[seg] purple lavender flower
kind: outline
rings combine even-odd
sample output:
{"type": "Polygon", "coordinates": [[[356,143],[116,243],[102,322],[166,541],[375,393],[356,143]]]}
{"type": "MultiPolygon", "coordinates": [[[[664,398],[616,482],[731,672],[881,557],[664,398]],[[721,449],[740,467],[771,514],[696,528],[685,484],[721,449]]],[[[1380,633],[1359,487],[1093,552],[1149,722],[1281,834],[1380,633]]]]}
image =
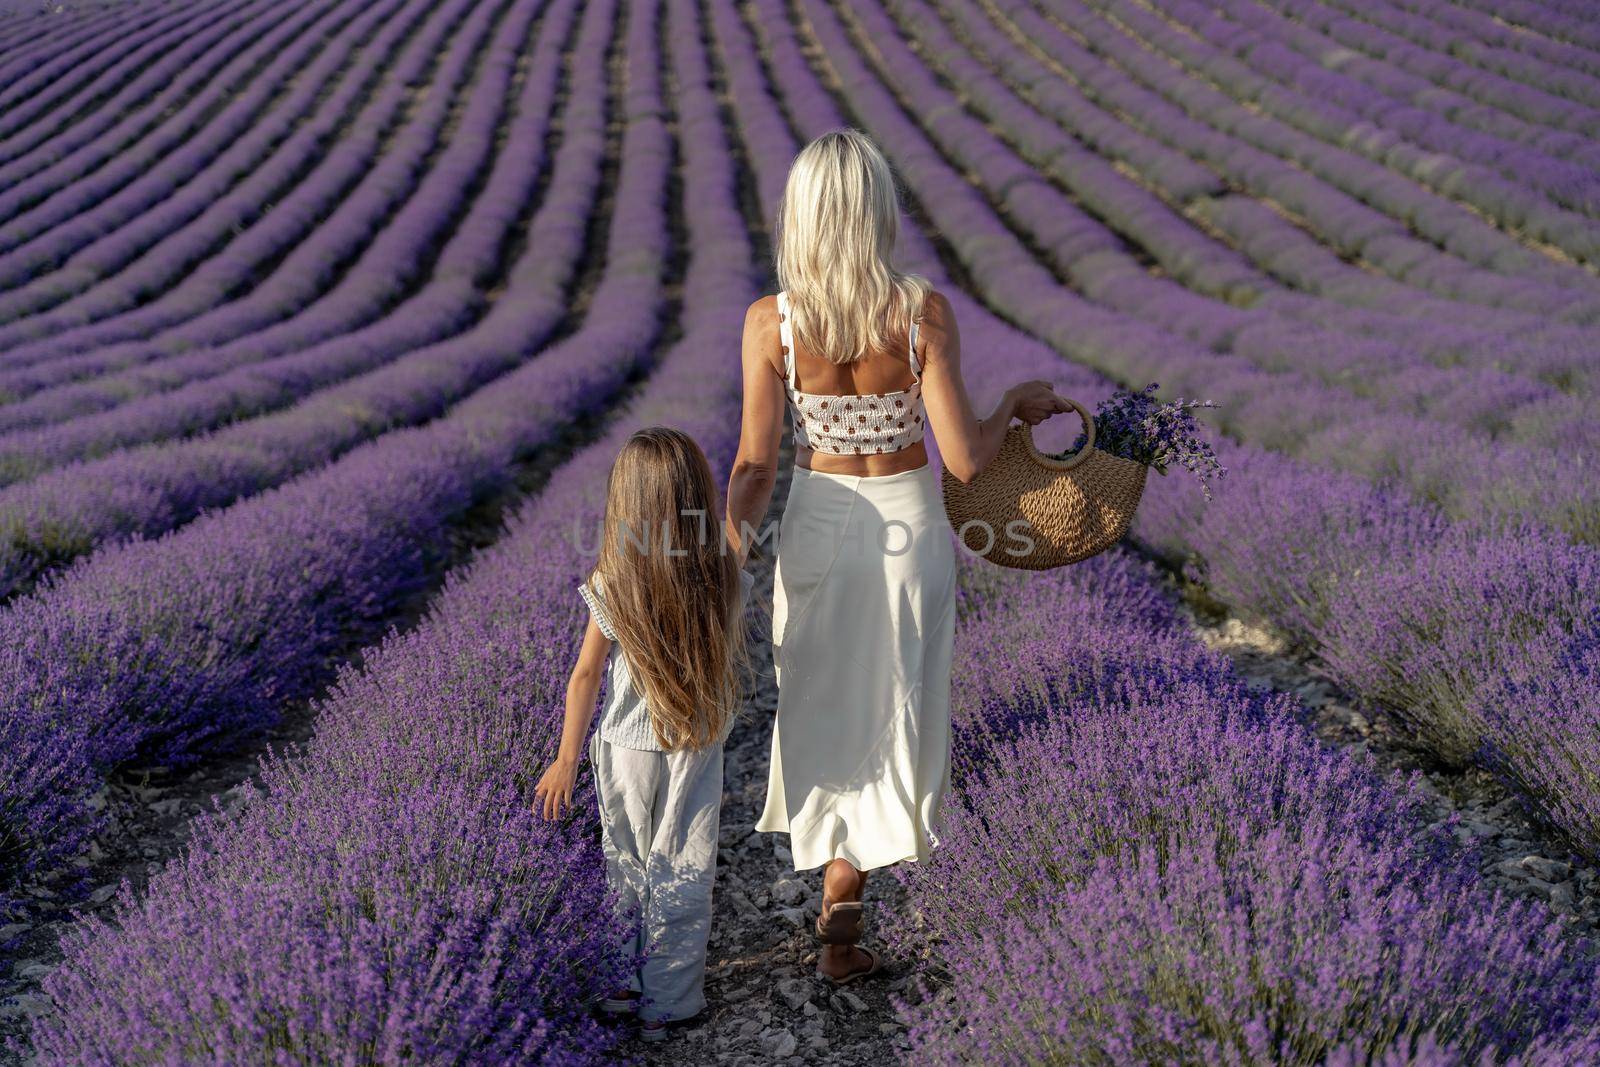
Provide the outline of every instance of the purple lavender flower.
{"type": "Polygon", "coordinates": [[[1535,656],[1507,657],[1498,682],[1487,686],[1477,705],[1484,725],[1484,745],[1477,757],[1531,803],[1535,815],[1552,822],[1566,834],[1575,850],[1600,863],[1600,616],[1600,612],[1568,633],[1556,623],[1543,644],[1556,650],[1551,660],[1535,656]]]}
{"type": "MultiPolygon", "coordinates": [[[[1218,407],[1214,402],[1182,399],[1161,403],[1154,396],[1159,384],[1153,382],[1140,391],[1118,390],[1098,404],[1095,415],[1096,447],[1114,455],[1140,462],[1163,474],[1174,464],[1185,468],[1199,479],[1206,499],[1211,500],[1210,481],[1227,473],[1192,414],[1195,409],[1218,407]]],[[[1086,433],[1081,431],[1063,456],[1076,452],[1086,440],[1086,433]]]]}

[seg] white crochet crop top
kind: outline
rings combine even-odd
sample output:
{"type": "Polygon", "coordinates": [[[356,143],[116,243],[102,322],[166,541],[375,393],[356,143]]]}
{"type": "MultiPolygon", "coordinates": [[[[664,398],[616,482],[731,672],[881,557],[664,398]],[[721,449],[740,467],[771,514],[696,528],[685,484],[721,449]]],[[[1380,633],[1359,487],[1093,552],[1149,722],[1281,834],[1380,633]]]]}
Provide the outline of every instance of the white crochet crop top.
{"type": "Polygon", "coordinates": [[[894,453],[917,443],[924,437],[925,422],[919,363],[916,353],[917,323],[912,321],[909,337],[909,364],[915,382],[906,390],[882,394],[842,395],[803,393],[797,387],[794,346],[787,295],[781,291],[777,294],[780,334],[784,363],[786,390],[793,415],[795,445],[826,454],[845,455],[894,453]]]}

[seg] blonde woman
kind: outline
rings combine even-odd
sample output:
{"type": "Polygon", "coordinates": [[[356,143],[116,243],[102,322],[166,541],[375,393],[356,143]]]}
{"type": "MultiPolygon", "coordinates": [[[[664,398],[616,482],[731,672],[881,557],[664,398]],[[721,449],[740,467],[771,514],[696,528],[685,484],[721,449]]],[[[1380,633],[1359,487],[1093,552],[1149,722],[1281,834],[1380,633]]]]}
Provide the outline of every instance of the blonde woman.
{"type": "Polygon", "coordinates": [[[973,411],[961,374],[959,334],[950,303],[922,277],[897,270],[891,262],[900,212],[893,175],[882,153],[865,134],[846,128],[823,135],[802,149],[791,166],[778,222],[775,269],[782,290],[751,305],[743,329],[743,432],[728,491],[727,534],[743,561],[773,493],[786,408],[792,414],[796,460],[778,536],[773,637],[779,694],[765,807],[756,830],[788,833],[796,871],[824,867],[818,975],[843,983],[878,971],[879,954],[860,945],[866,872],[928,855],[949,776],[949,689],[955,609],[955,548],[922,436],[930,425],[947,469],[966,482],[991,462],[1013,417],[1035,424],[1068,408],[1044,381],[1021,382],[982,420],[973,411]]]}

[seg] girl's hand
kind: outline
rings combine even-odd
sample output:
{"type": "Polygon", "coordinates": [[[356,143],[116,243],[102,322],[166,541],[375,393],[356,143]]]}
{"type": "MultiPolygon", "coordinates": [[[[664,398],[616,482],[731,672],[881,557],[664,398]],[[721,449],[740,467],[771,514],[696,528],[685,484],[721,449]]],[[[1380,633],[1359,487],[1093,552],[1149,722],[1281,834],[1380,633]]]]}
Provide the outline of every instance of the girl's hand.
{"type": "Polygon", "coordinates": [[[1054,415],[1072,410],[1063,399],[1056,394],[1049,383],[1041,380],[1021,382],[1008,390],[1014,416],[1030,425],[1036,425],[1054,415]]]}
{"type": "Polygon", "coordinates": [[[552,820],[560,816],[563,804],[570,810],[577,772],[577,763],[558,758],[547,769],[535,787],[535,797],[539,802],[535,807],[536,812],[542,808],[544,818],[552,820]]]}

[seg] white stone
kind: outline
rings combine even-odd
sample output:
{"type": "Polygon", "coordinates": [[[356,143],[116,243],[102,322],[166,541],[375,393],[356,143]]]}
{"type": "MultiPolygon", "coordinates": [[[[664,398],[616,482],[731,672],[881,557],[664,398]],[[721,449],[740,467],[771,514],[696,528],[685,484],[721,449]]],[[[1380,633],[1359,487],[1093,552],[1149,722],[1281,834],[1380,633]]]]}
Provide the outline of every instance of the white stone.
{"type": "Polygon", "coordinates": [[[1537,877],[1546,881],[1557,882],[1565,880],[1569,875],[1570,869],[1566,863],[1557,861],[1536,855],[1527,855],[1520,861],[1520,866],[1537,877]]]}
{"type": "Polygon", "coordinates": [[[768,1053],[776,1058],[786,1058],[794,1054],[799,1046],[795,1035],[786,1030],[781,1030],[764,1040],[764,1044],[768,1053]]]}
{"type": "Polygon", "coordinates": [[[53,1003],[49,997],[42,994],[22,994],[0,1004],[0,1018],[7,1019],[32,1018],[52,1011],[53,1003]]]}
{"type": "Polygon", "coordinates": [[[868,1004],[860,997],[849,989],[839,990],[837,996],[849,1008],[857,1013],[868,1011],[868,1004]]]}
{"type": "Polygon", "coordinates": [[[802,979],[795,978],[782,981],[776,987],[779,997],[793,1010],[798,1010],[804,1005],[808,1004],[811,998],[812,990],[809,983],[802,979]]]}
{"type": "Polygon", "coordinates": [[[796,906],[806,899],[808,892],[806,885],[797,879],[789,878],[782,878],[773,884],[771,891],[772,898],[787,906],[796,906]]]}

